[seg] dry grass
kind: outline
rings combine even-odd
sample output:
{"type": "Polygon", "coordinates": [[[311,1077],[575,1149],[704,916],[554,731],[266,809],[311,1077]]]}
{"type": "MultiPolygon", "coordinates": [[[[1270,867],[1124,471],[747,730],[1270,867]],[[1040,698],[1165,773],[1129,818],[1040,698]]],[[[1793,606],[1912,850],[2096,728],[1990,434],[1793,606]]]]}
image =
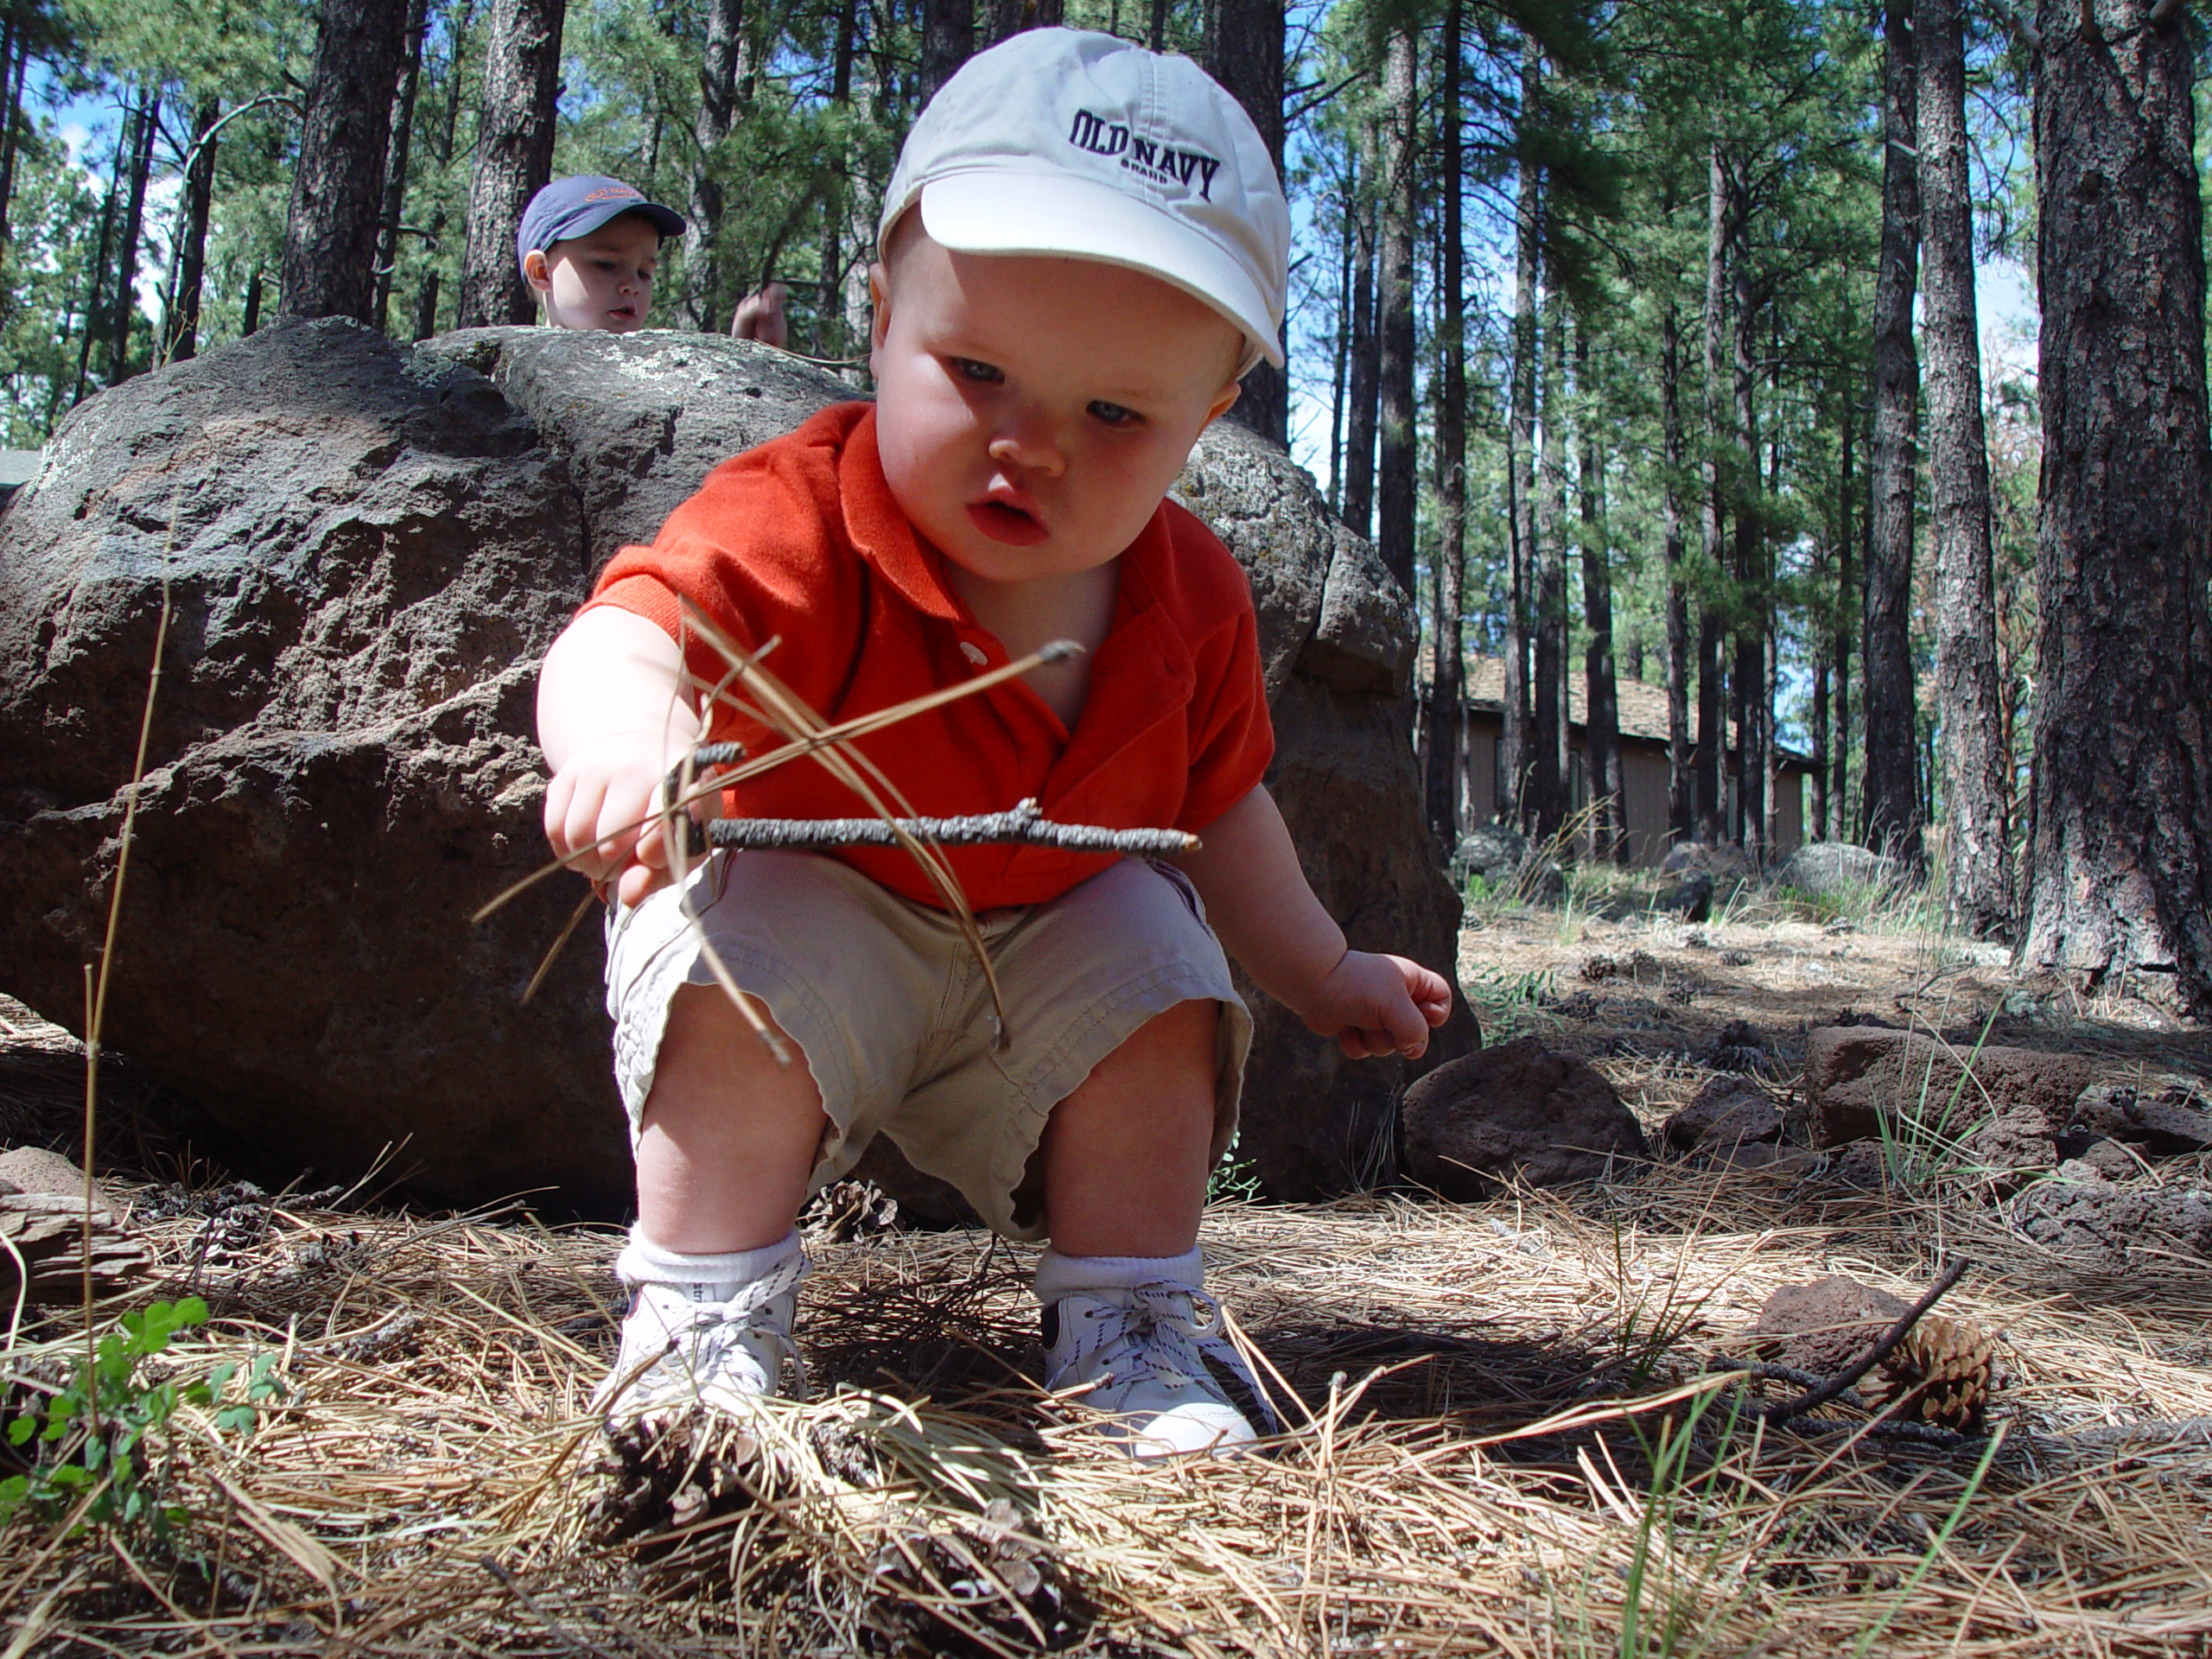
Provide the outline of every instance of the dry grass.
{"type": "MultiPolygon", "coordinates": [[[[1206,1232],[1218,1284],[1304,1404],[1274,1456],[1136,1468],[1090,1447],[1037,1392],[1022,1255],[963,1234],[887,1234],[819,1246],[802,1326],[823,1399],[781,1414],[760,1500],[672,1543],[594,1546],[584,1525],[599,1436],[582,1412],[611,1345],[609,1238],[504,1218],[340,1214],[143,1191],[181,1212],[146,1224],[171,1283],[209,1300],[211,1325],[165,1357],[182,1372],[253,1351],[276,1351],[289,1397],[243,1436],[188,1422],[173,1478],[194,1519],[172,1552],[117,1531],[68,1540],[25,1517],[0,1535],[0,1604],[15,1624],[0,1652],[761,1654],[873,1651],[1301,1653],[1732,1654],[1847,1651],[1872,1629],[1885,1654],[2195,1652],[2212,1629],[2212,1452],[2142,1444],[2069,1449],[2064,1433],[2092,1424],[2212,1414],[2202,1284],[2141,1289],[2125,1306],[2085,1298],[2037,1262],[1992,1255],[1946,1307],[2005,1330],[2015,1378],[1996,1414],[2001,1441],[1937,1445],[1854,1432],[1851,1417],[1729,1432],[1730,1394],[1700,1367],[1733,1351],[1757,1302],[1780,1283],[1839,1269],[1902,1291],[1925,1281],[1939,1237],[1924,1210],[1866,1198],[1809,1205],[1753,1174],[1661,1174],[1630,1187],[1449,1209],[1402,1200],[1215,1210],[1206,1232]]],[[[36,1371],[41,1344],[19,1339],[12,1368],[36,1371]]]]}
{"type": "MultiPolygon", "coordinates": [[[[1997,1208],[1940,1185],[1870,1195],[1770,1172],[1666,1164],[1620,1185],[1450,1207],[1396,1197],[1304,1208],[1217,1205],[1205,1233],[1215,1284],[1279,1372],[1291,1430],[1267,1457],[1134,1467],[1085,1440],[1074,1412],[1041,1395],[1026,1252],[957,1232],[817,1238],[800,1325],[817,1397],[759,1425],[751,1491],[677,1535],[605,1542],[589,1516],[607,1485],[601,1437],[584,1408],[613,1351],[612,1235],[539,1228],[518,1212],[454,1217],[316,1207],[196,1182],[123,1189],[162,1273],[141,1296],[203,1295],[211,1320],[149,1368],[179,1376],[272,1352],[286,1396],[243,1433],[183,1413],[168,1480],[192,1518],[168,1546],[137,1529],[62,1529],[25,1514],[0,1529],[0,1654],[529,1654],[670,1659],[708,1653],[1491,1654],[1622,1659],[1733,1655],[2204,1655],[2212,1646],[2212,1286],[2202,1262],[2170,1261],[2121,1281],[2087,1280],[2007,1231],[1997,1208]],[[2005,1374],[1986,1440],[1900,1433],[1849,1409],[1759,1427],[1733,1381],[1707,1366],[1743,1351],[1754,1310],[1775,1287],[1837,1271],[1910,1296],[1957,1255],[1977,1264],[1943,1310],[2003,1332],[2005,1374]]],[[[2012,1039],[2082,1046],[2149,1077],[2201,1071],[2200,1044],[2127,1012],[2019,995],[1998,963],[1919,935],[1734,913],[1688,942],[1679,922],[1497,911],[1468,936],[1470,982],[1554,1044],[1590,1055],[1648,1121],[1689,1097],[1725,1052],[1788,1088],[1805,1027],[1854,1006],[1942,1028],[1999,1019],[2012,1039]]],[[[11,1338],[5,1415],[67,1373],[82,1343],[71,1313],[11,1338]]],[[[167,1167],[118,1112],[103,1138],[117,1164],[167,1167]]],[[[45,1108],[24,1072],[0,1074],[0,1113],[29,1123],[45,1108]]],[[[45,1033],[18,1025],[4,1051],[29,1065],[45,1033]]]]}

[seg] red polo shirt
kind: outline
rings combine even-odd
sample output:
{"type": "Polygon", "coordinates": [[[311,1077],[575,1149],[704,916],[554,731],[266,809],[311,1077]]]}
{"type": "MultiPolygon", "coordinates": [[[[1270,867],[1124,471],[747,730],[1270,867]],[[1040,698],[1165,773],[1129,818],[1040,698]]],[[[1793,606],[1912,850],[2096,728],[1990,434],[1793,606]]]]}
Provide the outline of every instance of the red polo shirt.
{"type": "MultiPolygon", "coordinates": [[[[942,555],[919,538],[892,496],[880,464],[872,405],[855,404],[826,409],[791,434],[724,462],[665,523],[651,548],[623,548],[601,575],[591,605],[613,604],[654,621],[684,645],[692,674],[712,684],[728,671],[717,652],[683,626],[679,594],[748,650],[779,639],[765,664],[819,714],[836,722],[957,683],[1008,661],[1005,650],[944,581],[942,555]]],[[[1248,581],[1230,554],[1192,513],[1165,501],[1120,559],[1119,595],[1110,631],[1096,654],[1085,707],[1072,733],[1027,685],[1014,680],[856,741],[921,815],[946,816],[998,811],[1034,797],[1050,819],[1120,828],[1174,827],[1198,833],[1260,782],[1274,748],[1248,581]]],[[[946,849],[970,905],[978,909],[1047,901],[1109,865],[1112,857],[1024,845],[946,849]]],[[[805,817],[855,816],[869,809],[813,758],[805,756],[725,792],[730,816],[805,817]]],[[[849,848],[838,855],[889,889],[926,904],[943,902],[911,857],[899,849],[849,848]]],[[[719,707],[709,734],[762,755],[782,740],[719,707]]]]}

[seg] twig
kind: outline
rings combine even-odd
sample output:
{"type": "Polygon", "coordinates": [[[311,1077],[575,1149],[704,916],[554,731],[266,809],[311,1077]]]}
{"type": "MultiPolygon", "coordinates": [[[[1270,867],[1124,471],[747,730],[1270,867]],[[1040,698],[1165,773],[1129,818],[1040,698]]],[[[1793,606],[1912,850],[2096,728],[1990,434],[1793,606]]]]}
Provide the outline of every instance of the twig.
{"type": "Polygon", "coordinates": [[[740,818],[715,820],[707,828],[707,837],[716,847],[743,849],[808,849],[853,845],[890,847],[902,845],[901,834],[948,846],[1002,843],[1033,844],[1084,853],[1119,853],[1141,856],[1172,856],[1190,851],[1198,844],[1198,837],[1178,830],[1154,829],[1116,830],[1099,825],[1065,823],[1044,818],[1035,799],[1025,799],[1006,812],[949,817],[780,819],[740,818]]]}
{"type": "MultiPolygon", "coordinates": [[[[1707,1363],[1707,1371],[1739,1373],[1758,1380],[1793,1382],[1807,1389],[1824,1386],[1828,1380],[1823,1375],[1777,1363],[1727,1357],[1717,1357],[1707,1363]]],[[[1852,1389],[1847,1388],[1834,1397],[1834,1402],[1864,1409],[1866,1402],[1852,1389]]]]}
{"type": "Polygon", "coordinates": [[[571,1651],[589,1656],[594,1659],[615,1659],[604,1649],[576,1636],[539,1605],[518,1580],[498,1560],[487,1554],[479,1558],[479,1565],[501,1585],[571,1651]]]}
{"type": "Polygon", "coordinates": [[[1928,1311],[1962,1279],[1969,1265],[1963,1258],[1955,1261],[1935,1281],[1925,1294],[1851,1364],[1806,1394],[1764,1409],[1761,1415],[1769,1424],[1779,1424],[1836,1400],[1871,1370],[1888,1358],[1928,1311]]]}

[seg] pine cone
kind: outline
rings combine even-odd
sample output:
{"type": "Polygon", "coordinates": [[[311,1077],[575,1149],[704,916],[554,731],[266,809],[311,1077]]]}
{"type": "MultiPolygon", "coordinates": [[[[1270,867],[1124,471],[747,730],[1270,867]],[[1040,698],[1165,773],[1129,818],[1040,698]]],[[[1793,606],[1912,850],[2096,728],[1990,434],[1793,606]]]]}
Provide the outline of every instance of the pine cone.
{"type": "Polygon", "coordinates": [[[1861,1392],[1877,1408],[1902,1401],[1896,1415],[1904,1421],[1919,1421],[1965,1433],[1980,1433],[1993,1388],[1996,1344],[1992,1335],[1974,1324],[1931,1314],[1923,1317],[1861,1392]]]}

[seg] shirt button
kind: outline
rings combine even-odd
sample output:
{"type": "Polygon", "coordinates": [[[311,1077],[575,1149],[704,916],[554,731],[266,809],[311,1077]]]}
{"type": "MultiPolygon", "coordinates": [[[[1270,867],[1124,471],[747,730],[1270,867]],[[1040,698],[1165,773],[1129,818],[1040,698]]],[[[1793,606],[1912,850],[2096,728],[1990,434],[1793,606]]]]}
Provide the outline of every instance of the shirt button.
{"type": "Polygon", "coordinates": [[[978,666],[985,664],[988,660],[988,652],[972,640],[962,640],[961,648],[963,654],[970,663],[978,666]]]}

